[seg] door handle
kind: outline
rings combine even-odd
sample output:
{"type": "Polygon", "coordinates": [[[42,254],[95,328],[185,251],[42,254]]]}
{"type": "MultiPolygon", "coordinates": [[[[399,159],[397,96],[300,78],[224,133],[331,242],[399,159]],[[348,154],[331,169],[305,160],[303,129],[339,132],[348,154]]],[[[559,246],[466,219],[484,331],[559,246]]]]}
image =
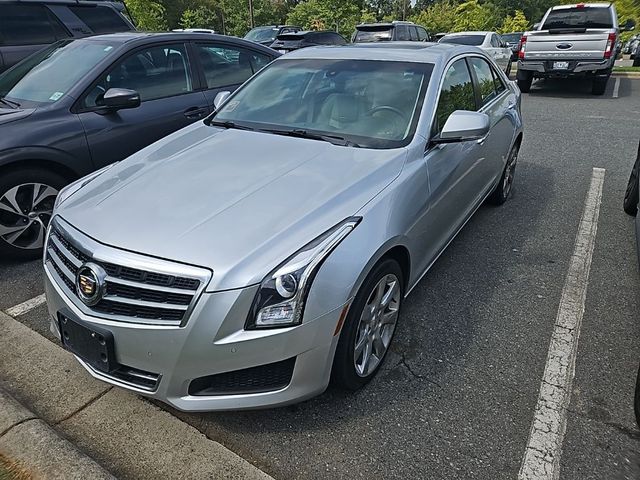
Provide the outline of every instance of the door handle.
{"type": "Polygon", "coordinates": [[[188,119],[198,119],[203,117],[207,115],[208,113],[208,109],[203,107],[191,107],[189,108],[183,112],[184,116],[188,119]]]}

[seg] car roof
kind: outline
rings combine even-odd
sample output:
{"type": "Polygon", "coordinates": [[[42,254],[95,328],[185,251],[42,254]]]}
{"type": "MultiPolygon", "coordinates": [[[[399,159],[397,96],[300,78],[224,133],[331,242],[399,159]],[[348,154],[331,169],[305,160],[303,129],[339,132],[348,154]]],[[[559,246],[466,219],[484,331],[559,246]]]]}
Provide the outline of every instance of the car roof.
{"type": "Polygon", "coordinates": [[[464,53],[483,53],[479,48],[462,45],[433,43],[429,42],[378,42],[372,43],[351,44],[342,46],[320,46],[301,49],[287,54],[284,59],[323,59],[356,60],[401,61],[423,63],[440,63],[445,62],[452,57],[464,53]]]}
{"type": "Polygon", "coordinates": [[[579,3],[577,4],[558,5],[551,7],[551,10],[569,9],[574,8],[580,7],[589,8],[608,8],[612,6],[612,3],[579,3]]]}
{"type": "Polygon", "coordinates": [[[356,29],[360,27],[394,27],[398,25],[416,25],[412,22],[406,21],[395,21],[391,22],[381,22],[367,23],[363,23],[356,25],[356,29]]]}
{"type": "Polygon", "coordinates": [[[128,31],[91,36],[75,40],[80,41],[107,41],[112,43],[127,44],[142,44],[165,41],[211,40],[242,45],[250,48],[269,51],[273,52],[273,50],[256,43],[239,38],[217,34],[194,32],[152,32],[128,31]]]}
{"type": "Polygon", "coordinates": [[[462,31],[464,32],[460,32],[450,33],[446,34],[447,37],[459,36],[470,35],[481,35],[485,36],[489,34],[493,34],[497,32],[489,31],[462,31]]]}

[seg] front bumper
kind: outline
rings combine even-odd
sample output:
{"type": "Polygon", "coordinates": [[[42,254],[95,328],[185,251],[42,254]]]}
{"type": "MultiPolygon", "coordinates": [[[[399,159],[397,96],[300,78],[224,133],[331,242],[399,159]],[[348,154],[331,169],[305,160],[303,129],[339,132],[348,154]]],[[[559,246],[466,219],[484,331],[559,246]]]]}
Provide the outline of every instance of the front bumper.
{"type": "Polygon", "coordinates": [[[102,319],[88,315],[79,310],[54,280],[49,268],[45,267],[45,287],[52,332],[59,338],[58,314],[62,311],[87,325],[107,330],[114,336],[116,362],[127,367],[159,375],[153,392],[96,370],[78,358],[91,375],[98,379],[164,402],[180,410],[187,411],[236,410],[281,406],[307,399],[324,391],[329,381],[333,357],[339,336],[334,334],[343,306],[297,327],[280,329],[245,331],[243,327],[257,287],[213,293],[205,293],[198,301],[186,325],[180,327],[134,324],[102,319]],[[283,361],[295,357],[295,364],[290,382],[285,388],[261,393],[223,394],[203,396],[189,394],[189,386],[194,379],[283,361]]]}
{"type": "Polygon", "coordinates": [[[518,70],[521,71],[533,72],[537,77],[563,77],[593,75],[608,75],[613,66],[615,59],[601,60],[567,60],[569,64],[569,69],[553,70],[553,63],[557,61],[564,61],[561,59],[555,59],[553,60],[518,60],[518,70]]]}

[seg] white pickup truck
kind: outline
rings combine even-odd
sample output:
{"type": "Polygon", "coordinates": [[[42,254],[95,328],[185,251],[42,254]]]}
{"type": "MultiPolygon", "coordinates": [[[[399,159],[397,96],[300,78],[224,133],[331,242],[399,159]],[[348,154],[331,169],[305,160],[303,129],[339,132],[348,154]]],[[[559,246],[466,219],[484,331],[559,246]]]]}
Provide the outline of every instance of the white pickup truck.
{"type": "MultiPolygon", "coordinates": [[[[550,8],[535,29],[523,35],[519,52],[517,82],[522,92],[529,92],[533,79],[553,77],[565,78],[580,76],[592,78],[592,94],[601,96],[605,91],[608,80],[611,74],[620,45],[619,38],[620,30],[615,6],[611,3],[578,4],[557,6],[550,8]]],[[[632,29],[635,24],[629,21],[623,30],[632,29]]]]}

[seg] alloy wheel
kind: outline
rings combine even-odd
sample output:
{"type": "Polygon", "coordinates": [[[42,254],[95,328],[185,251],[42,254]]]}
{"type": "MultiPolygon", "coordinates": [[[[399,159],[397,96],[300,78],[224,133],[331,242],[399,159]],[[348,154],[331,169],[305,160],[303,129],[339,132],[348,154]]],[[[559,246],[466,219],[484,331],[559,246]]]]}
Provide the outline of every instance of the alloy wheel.
{"type": "Polygon", "coordinates": [[[45,232],[52,215],[54,205],[58,190],[48,185],[40,183],[24,183],[11,188],[0,197],[0,239],[17,248],[28,250],[40,249],[44,246],[45,232]]]}
{"type": "Polygon", "coordinates": [[[381,278],[369,295],[358,324],[354,348],[354,363],[357,375],[364,378],[374,372],[382,360],[390,344],[397,323],[401,298],[401,291],[399,279],[393,274],[389,274],[381,278]]]}
{"type": "Polygon", "coordinates": [[[518,154],[518,150],[514,148],[509,159],[505,168],[505,172],[503,182],[503,193],[505,198],[507,198],[509,194],[512,187],[516,166],[518,154]]]}

